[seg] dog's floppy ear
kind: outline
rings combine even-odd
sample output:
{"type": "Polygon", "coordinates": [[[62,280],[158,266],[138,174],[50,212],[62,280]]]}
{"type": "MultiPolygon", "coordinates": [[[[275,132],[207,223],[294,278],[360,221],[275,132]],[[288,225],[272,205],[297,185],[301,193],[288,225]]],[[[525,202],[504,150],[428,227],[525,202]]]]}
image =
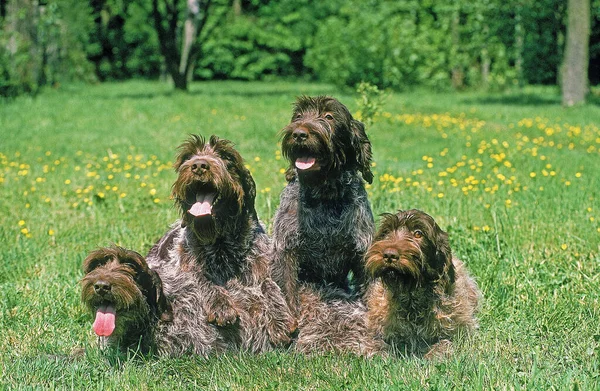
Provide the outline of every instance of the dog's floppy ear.
{"type": "Polygon", "coordinates": [[[153,284],[155,295],[156,314],[160,319],[162,321],[167,322],[171,322],[173,319],[173,312],[172,307],[170,303],[167,299],[164,293],[162,285],[162,281],[160,277],[156,271],[149,269],[149,273],[150,273],[153,284]]]}
{"type": "Polygon", "coordinates": [[[130,250],[126,250],[126,254],[121,258],[121,262],[130,264],[135,268],[136,272],[135,281],[144,293],[149,306],[153,310],[157,317],[164,321],[171,321],[173,317],[172,312],[172,307],[165,297],[162,286],[162,281],[156,271],[150,269],[144,258],[138,253],[130,250]]]}
{"type": "Polygon", "coordinates": [[[244,206],[248,209],[252,210],[254,207],[256,195],[256,185],[254,180],[250,172],[246,167],[242,165],[241,169],[240,178],[242,186],[244,193],[244,206]]]}
{"type": "Polygon", "coordinates": [[[371,162],[372,158],[371,143],[366,134],[364,124],[357,120],[351,119],[351,131],[352,135],[351,141],[356,157],[356,161],[362,174],[364,180],[371,184],[373,180],[373,175],[371,171],[371,162]]]}
{"type": "Polygon", "coordinates": [[[434,231],[432,240],[436,250],[435,251],[436,269],[440,271],[440,276],[447,275],[450,283],[454,283],[455,279],[455,272],[452,260],[452,255],[449,243],[448,234],[441,229],[435,222],[434,225],[434,231]]]}

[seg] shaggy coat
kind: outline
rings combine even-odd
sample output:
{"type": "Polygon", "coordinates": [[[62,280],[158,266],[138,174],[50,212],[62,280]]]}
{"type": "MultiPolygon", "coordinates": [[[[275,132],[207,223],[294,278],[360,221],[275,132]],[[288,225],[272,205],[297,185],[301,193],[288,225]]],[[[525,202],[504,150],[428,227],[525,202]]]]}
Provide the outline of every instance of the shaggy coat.
{"type": "Polygon", "coordinates": [[[290,162],[286,177],[289,182],[281,194],[279,207],[274,218],[273,234],[275,258],[274,278],[282,288],[291,308],[297,314],[299,306],[298,281],[336,288],[349,292],[358,290],[365,281],[363,257],[371,242],[374,230],[374,222],[364,185],[364,180],[371,183],[371,146],[361,122],[354,120],[346,107],[334,98],[321,96],[317,97],[302,97],[297,100],[291,122],[282,132],[282,153],[290,162]],[[353,275],[351,282],[355,289],[349,285],[349,272],[353,275]]]}
{"type": "Polygon", "coordinates": [[[325,287],[304,283],[299,287],[300,309],[300,314],[298,322],[298,336],[293,346],[295,351],[306,354],[343,353],[369,357],[378,354],[385,354],[386,344],[379,338],[375,338],[367,326],[366,307],[362,302],[342,291],[329,287],[325,287]]]}
{"type": "Polygon", "coordinates": [[[201,136],[191,136],[180,148],[174,166],[179,176],[173,186],[173,198],[183,217],[150,250],[147,259],[151,267],[159,273],[163,281],[166,296],[173,302],[174,321],[167,326],[165,344],[179,354],[191,346],[195,352],[205,355],[211,351],[234,348],[257,352],[267,351],[276,346],[289,344],[291,332],[295,330],[295,322],[286,304],[280,289],[271,278],[272,256],[270,242],[258,219],[254,206],[256,190],[254,182],[241,157],[229,141],[212,136],[207,143],[201,136]],[[207,348],[198,349],[197,341],[208,341],[207,348]]]}
{"type": "Polygon", "coordinates": [[[428,352],[425,356],[430,357],[447,354],[450,345],[449,340],[460,332],[470,332],[478,327],[475,313],[482,296],[475,282],[469,275],[462,262],[452,256],[447,235],[430,216],[417,209],[384,215],[373,244],[367,254],[366,268],[375,280],[366,294],[367,311],[367,324],[373,334],[398,350],[418,354],[428,352]]]}
{"type": "Polygon", "coordinates": [[[133,349],[145,354],[156,350],[156,336],[159,324],[170,323],[173,319],[172,309],[163,292],[161,280],[157,273],[149,268],[143,257],[136,252],[115,246],[107,248],[100,248],[90,253],[84,261],[83,268],[85,275],[81,282],[82,291],[81,296],[82,301],[94,319],[93,329],[97,336],[101,348],[115,348],[122,351],[133,349]]]}

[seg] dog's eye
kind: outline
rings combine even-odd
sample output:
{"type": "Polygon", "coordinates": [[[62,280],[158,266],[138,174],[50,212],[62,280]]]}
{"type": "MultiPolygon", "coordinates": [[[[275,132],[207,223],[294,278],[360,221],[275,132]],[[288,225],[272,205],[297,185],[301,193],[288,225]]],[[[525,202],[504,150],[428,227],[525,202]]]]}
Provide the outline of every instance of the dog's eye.
{"type": "Polygon", "coordinates": [[[423,232],[419,230],[415,230],[413,233],[413,236],[416,238],[421,238],[423,236],[423,232]]]}
{"type": "Polygon", "coordinates": [[[298,120],[302,118],[302,114],[298,114],[294,116],[294,120],[298,120]]]}
{"type": "Polygon", "coordinates": [[[328,120],[334,120],[334,118],[331,114],[328,113],[325,115],[325,119],[328,120]]]}

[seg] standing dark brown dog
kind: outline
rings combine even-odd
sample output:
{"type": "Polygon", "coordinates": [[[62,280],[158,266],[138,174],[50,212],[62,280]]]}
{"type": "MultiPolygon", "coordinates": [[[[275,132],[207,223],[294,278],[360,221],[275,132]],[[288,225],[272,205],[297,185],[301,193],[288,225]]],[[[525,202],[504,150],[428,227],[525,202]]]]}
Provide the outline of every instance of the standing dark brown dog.
{"type": "Polygon", "coordinates": [[[478,327],[475,315],[481,295],[476,283],[469,275],[463,263],[452,255],[447,235],[430,216],[421,211],[415,209],[384,215],[373,244],[367,254],[366,268],[375,279],[366,296],[367,308],[367,323],[374,336],[401,350],[417,354],[426,353],[425,357],[435,357],[447,354],[451,346],[450,339],[458,333],[472,331],[478,327]]]}
{"type": "Polygon", "coordinates": [[[281,194],[280,205],[275,216],[273,233],[275,257],[274,279],[280,284],[293,311],[298,314],[298,281],[313,283],[319,286],[332,286],[349,292],[348,274],[352,271],[354,284],[357,289],[365,280],[363,256],[371,242],[374,230],[374,222],[363,181],[372,182],[371,163],[371,145],[361,122],[354,119],[346,107],[333,97],[300,97],[295,105],[291,123],[282,130],[282,153],[290,162],[286,177],[289,182],[281,194]]]}

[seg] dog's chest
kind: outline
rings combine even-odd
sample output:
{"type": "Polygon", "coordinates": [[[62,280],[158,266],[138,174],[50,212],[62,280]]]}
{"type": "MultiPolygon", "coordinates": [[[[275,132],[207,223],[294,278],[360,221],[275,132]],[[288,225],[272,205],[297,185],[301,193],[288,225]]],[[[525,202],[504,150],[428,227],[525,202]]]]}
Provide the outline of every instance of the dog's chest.
{"type": "Polygon", "coordinates": [[[232,278],[240,277],[245,270],[245,252],[231,244],[223,243],[217,245],[207,246],[202,250],[201,256],[203,260],[204,268],[204,274],[212,283],[223,286],[232,278]]]}

